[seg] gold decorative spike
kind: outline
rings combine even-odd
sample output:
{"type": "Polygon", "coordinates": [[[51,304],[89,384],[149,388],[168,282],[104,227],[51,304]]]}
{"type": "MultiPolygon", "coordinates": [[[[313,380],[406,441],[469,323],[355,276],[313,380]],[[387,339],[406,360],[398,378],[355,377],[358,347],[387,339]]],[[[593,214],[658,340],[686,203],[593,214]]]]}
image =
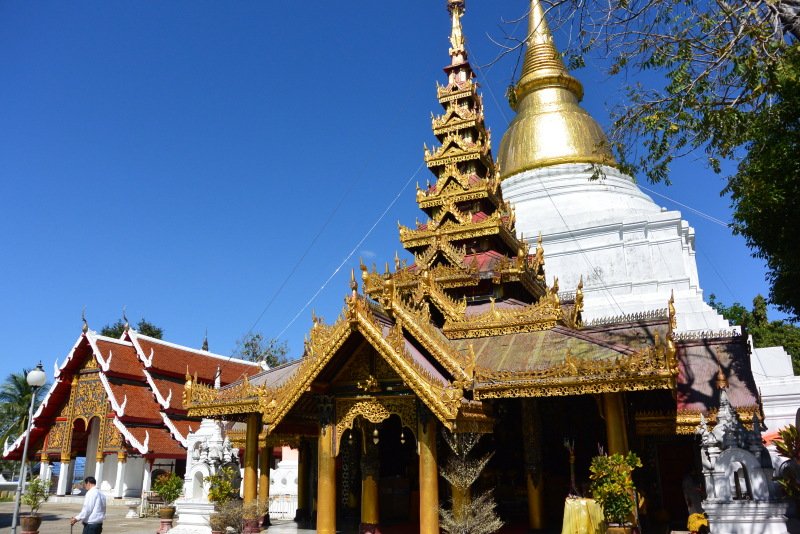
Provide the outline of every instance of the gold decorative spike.
{"type": "Polygon", "coordinates": [[[351,273],[350,288],[354,297],[357,295],[358,288],[358,284],[355,277],[354,269],[351,269],[351,273]]]}
{"type": "Polygon", "coordinates": [[[464,12],[464,0],[448,0],[447,6],[452,18],[452,26],[450,38],[451,49],[448,51],[453,58],[453,65],[458,57],[465,57],[466,53],[465,48],[465,41],[460,20],[464,12]]]}
{"type": "Polygon", "coordinates": [[[579,104],[583,94],[583,89],[579,81],[569,74],[554,44],[540,0],[531,0],[526,54],[521,77],[513,92],[516,114],[501,142],[498,160],[503,166],[502,180],[529,169],[564,163],[591,163],[616,165],[606,137],[599,125],[579,104]]]}
{"type": "Polygon", "coordinates": [[[716,380],[716,388],[719,390],[727,389],[729,385],[727,378],[721,366],[720,366],[717,373],[716,380]]]}

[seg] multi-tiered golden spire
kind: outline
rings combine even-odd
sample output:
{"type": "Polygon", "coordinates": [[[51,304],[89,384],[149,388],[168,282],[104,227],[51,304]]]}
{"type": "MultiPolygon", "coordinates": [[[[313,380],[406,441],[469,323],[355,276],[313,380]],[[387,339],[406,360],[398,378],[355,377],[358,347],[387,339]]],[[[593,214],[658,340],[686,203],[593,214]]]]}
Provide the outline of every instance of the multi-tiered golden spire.
{"type": "Polygon", "coordinates": [[[437,87],[437,97],[444,111],[432,119],[432,130],[440,145],[430,149],[425,146],[425,162],[437,181],[417,191],[417,202],[429,219],[411,228],[400,226],[400,238],[404,247],[415,256],[413,270],[423,275],[426,291],[441,301],[460,301],[466,296],[480,299],[512,297],[521,302],[531,302],[545,294],[542,254],[529,255],[527,244],[515,235],[514,215],[508,204],[502,200],[497,173],[491,152],[490,133],[485,126],[483,105],[468,58],[461,22],[465,5],[464,0],[449,0],[447,6],[451,17],[450,62],[445,68],[448,83],[437,87]]]}
{"type": "Polygon", "coordinates": [[[606,136],[598,124],[579,104],[583,94],[583,88],[579,81],[569,74],[553,42],[552,35],[545,19],[545,14],[539,0],[531,0],[527,46],[522,75],[512,94],[512,105],[517,112],[501,142],[498,161],[504,179],[526,170],[564,163],[582,163],[615,164],[606,136]]]}

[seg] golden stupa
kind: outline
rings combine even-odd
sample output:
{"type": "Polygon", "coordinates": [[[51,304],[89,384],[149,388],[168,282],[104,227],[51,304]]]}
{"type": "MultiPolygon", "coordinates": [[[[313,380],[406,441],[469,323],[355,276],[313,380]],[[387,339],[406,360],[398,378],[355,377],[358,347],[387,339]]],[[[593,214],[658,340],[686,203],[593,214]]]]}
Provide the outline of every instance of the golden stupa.
{"type": "Polygon", "coordinates": [[[516,114],[501,142],[498,157],[502,180],[526,170],[562,163],[591,163],[615,165],[606,136],[599,125],[579,104],[583,94],[582,84],[568,72],[559,53],[556,49],[539,0],[531,0],[526,54],[521,78],[513,90],[512,101],[516,114]]]}

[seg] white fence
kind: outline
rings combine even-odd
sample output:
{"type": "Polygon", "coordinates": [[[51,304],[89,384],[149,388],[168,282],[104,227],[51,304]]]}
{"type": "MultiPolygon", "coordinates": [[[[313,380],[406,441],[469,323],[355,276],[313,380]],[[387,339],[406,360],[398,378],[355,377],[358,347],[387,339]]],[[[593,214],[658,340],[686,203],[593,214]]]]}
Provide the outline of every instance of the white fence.
{"type": "Polygon", "coordinates": [[[282,519],[294,519],[296,513],[297,503],[297,495],[282,494],[280,495],[270,495],[269,514],[271,518],[282,519]]]}

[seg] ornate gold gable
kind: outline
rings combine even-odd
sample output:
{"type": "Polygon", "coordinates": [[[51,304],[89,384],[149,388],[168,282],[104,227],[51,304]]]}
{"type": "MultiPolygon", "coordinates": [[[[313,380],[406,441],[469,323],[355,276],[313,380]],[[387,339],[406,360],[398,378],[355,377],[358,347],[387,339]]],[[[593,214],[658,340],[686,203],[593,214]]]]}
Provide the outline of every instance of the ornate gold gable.
{"type": "Polygon", "coordinates": [[[185,388],[184,404],[190,416],[206,416],[210,417],[243,413],[261,412],[268,434],[279,424],[297,402],[302,394],[310,389],[315,379],[352,333],[357,332],[379,353],[399,377],[442,423],[446,428],[453,428],[462,404],[464,381],[452,382],[435,377],[410,355],[407,349],[403,326],[400,321],[390,328],[379,322],[375,315],[385,313],[378,306],[355,294],[347,298],[343,314],[335,324],[327,326],[320,319],[316,319],[306,346],[305,354],[290,377],[278,387],[256,386],[246,379],[233,386],[219,389],[195,382],[188,376],[185,388]]]}

